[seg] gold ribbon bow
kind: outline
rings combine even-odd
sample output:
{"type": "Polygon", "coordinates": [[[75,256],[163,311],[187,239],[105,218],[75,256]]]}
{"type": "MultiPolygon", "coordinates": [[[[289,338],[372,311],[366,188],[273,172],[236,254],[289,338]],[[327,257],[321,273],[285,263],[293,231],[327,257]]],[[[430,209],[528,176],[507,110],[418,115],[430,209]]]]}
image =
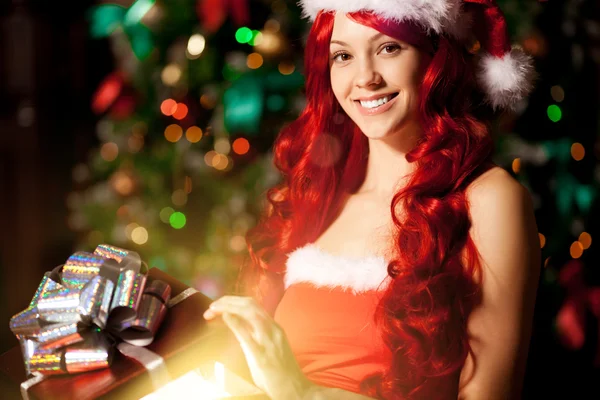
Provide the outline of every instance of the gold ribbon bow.
{"type": "Polygon", "coordinates": [[[27,373],[34,376],[73,373],[105,368],[110,366],[115,346],[119,341],[138,346],[146,346],[151,343],[165,315],[171,294],[171,287],[166,283],[157,279],[146,286],[146,269],[137,253],[107,245],[99,245],[93,253],[77,252],[70,256],[66,263],[45,274],[28,308],[12,317],[10,323],[10,328],[20,341],[27,373]]]}

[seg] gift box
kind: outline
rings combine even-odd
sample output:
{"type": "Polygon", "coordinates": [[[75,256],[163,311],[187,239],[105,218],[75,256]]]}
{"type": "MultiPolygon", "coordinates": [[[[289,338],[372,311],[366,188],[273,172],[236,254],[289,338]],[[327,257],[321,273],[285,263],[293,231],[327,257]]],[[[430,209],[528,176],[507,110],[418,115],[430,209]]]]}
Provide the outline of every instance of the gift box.
{"type": "Polygon", "coordinates": [[[201,293],[191,290],[184,284],[156,268],[151,268],[148,273],[147,284],[157,280],[169,283],[173,297],[193,293],[175,305],[169,308],[152,343],[144,348],[163,359],[159,368],[143,364],[116,351],[109,367],[81,373],[44,376],[44,380],[31,384],[24,394],[21,385],[27,379],[22,350],[18,345],[0,356],[0,388],[3,399],[8,399],[25,397],[42,400],[67,399],[136,399],[153,400],[179,397],[205,399],[224,398],[258,400],[267,400],[267,396],[254,386],[242,351],[234,336],[222,321],[204,321],[203,313],[213,301],[201,293]],[[157,371],[163,371],[162,375],[157,380],[157,371]]]}

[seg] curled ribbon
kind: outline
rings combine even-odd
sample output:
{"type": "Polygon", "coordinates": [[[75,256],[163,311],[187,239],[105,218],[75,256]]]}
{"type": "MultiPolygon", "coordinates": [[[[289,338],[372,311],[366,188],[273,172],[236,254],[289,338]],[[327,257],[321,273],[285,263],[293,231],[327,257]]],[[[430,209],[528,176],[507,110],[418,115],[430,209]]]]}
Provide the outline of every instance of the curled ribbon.
{"type": "Polygon", "coordinates": [[[10,327],[21,343],[27,375],[41,376],[82,372],[109,367],[117,342],[123,342],[136,346],[146,346],[151,343],[166,313],[171,294],[171,287],[158,279],[146,285],[146,269],[137,253],[107,245],[99,245],[93,253],[77,252],[70,256],[66,263],[45,274],[28,307],[11,318],[10,327]]]}

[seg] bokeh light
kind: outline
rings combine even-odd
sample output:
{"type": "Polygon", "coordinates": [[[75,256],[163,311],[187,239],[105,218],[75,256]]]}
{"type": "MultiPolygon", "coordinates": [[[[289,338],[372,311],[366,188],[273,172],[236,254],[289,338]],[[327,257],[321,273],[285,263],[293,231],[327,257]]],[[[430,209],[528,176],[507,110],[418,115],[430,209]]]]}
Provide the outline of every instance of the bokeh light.
{"type": "Polygon", "coordinates": [[[280,29],[280,23],[276,19],[270,18],[272,19],[267,20],[264,26],[265,31],[274,32],[278,32],[280,29]]]}
{"type": "Polygon", "coordinates": [[[125,228],[125,232],[127,239],[132,240],[132,233],[138,226],[139,228],[139,224],[132,222],[133,223],[129,223],[125,228]]]}
{"type": "Polygon", "coordinates": [[[183,134],[183,130],[182,127],[176,124],[171,124],[165,129],[164,134],[165,138],[170,142],[174,143],[180,140],[183,134]]]}
{"type": "Polygon", "coordinates": [[[232,147],[234,152],[239,155],[243,155],[247,153],[248,152],[250,148],[250,144],[248,140],[244,138],[238,138],[233,142],[232,147]]]}
{"type": "Polygon", "coordinates": [[[100,154],[102,158],[106,161],[110,162],[115,160],[117,158],[119,151],[117,144],[113,142],[109,142],[102,145],[100,150],[100,154]]]}
{"type": "Polygon", "coordinates": [[[206,41],[203,35],[197,34],[193,34],[188,41],[187,48],[187,52],[191,58],[195,58],[199,57],[204,50],[206,45],[206,41]]]}
{"type": "Polygon", "coordinates": [[[229,246],[232,250],[236,252],[240,252],[246,249],[246,241],[244,237],[240,235],[236,235],[231,237],[229,244],[229,246]]]}
{"type": "Polygon", "coordinates": [[[555,102],[561,102],[564,100],[565,94],[564,89],[560,86],[556,85],[551,88],[551,96],[555,102]]]}
{"type": "Polygon", "coordinates": [[[131,240],[135,243],[139,245],[145,244],[148,240],[148,231],[143,227],[139,226],[135,228],[134,228],[132,232],[131,233],[131,240]]]}
{"type": "Polygon", "coordinates": [[[173,114],[173,118],[180,120],[184,119],[188,114],[188,108],[186,104],[182,103],[178,103],[177,106],[176,110],[173,114]]]}
{"type": "Polygon", "coordinates": [[[178,65],[174,64],[168,64],[163,70],[161,74],[161,78],[164,84],[168,86],[175,86],[179,81],[181,77],[182,73],[181,69],[178,65]]]}
{"type": "Polygon", "coordinates": [[[213,159],[217,154],[215,151],[211,150],[206,153],[204,157],[204,160],[207,165],[212,167],[213,165],[213,159]]]}
{"type": "Polygon", "coordinates": [[[581,143],[572,143],[571,150],[571,154],[573,158],[577,161],[579,161],[583,159],[585,155],[585,149],[581,143]]]}
{"type": "Polygon", "coordinates": [[[583,253],[584,249],[584,248],[581,242],[577,241],[574,241],[570,248],[570,254],[572,258],[576,259],[581,257],[583,253]]]}
{"type": "Polygon", "coordinates": [[[237,42],[238,40],[238,43],[248,43],[253,37],[252,29],[251,31],[248,27],[241,27],[236,31],[235,36],[237,42]]]}
{"type": "Polygon", "coordinates": [[[162,113],[166,116],[170,116],[174,114],[177,109],[177,103],[175,100],[171,99],[165,99],[161,104],[160,109],[162,113]]]}
{"type": "Polygon", "coordinates": [[[247,66],[251,69],[256,69],[260,68],[263,64],[263,57],[258,53],[252,53],[248,55],[247,60],[247,66]]]}
{"type": "Polygon", "coordinates": [[[159,213],[160,220],[165,223],[169,223],[171,215],[175,212],[173,208],[169,207],[163,207],[159,213]]]}
{"type": "Polygon", "coordinates": [[[175,212],[170,216],[169,221],[171,226],[175,229],[182,229],[186,224],[186,215],[181,212],[175,212]]]}
{"type": "Polygon", "coordinates": [[[214,144],[214,148],[217,153],[224,154],[228,154],[231,150],[231,146],[229,140],[226,138],[218,138],[220,139],[216,139],[214,144]]]}
{"type": "Polygon", "coordinates": [[[582,232],[579,237],[578,240],[582,245],[584,249],[588,249],[591,245],[592,241],[592,238],[590,234],[586,232],[582,232]]]}
{"type": "Polygon", "coordinates": [[[550,105],[547,110],[547,114],[549,118],[552,122],[557,122],[561,120],[562,118],[562,112],[561,108],[557,105],[550,105]]]}
{"type": "Polygon", "coordinates": [[[291,75],[295,70],[295,65],[291,63],[286,62],[282,62],[278,65],[278,69],[281,74],[286,75],[291,75]]]}
{"type": "Polygon", "coordinates": [[[540,247],[543,248],[544,248],[545,244],[546,244],[546,240],[545,236],[541,233],[538,233],[540,242],[540,247]]]}
{"type": "Polygon", "coordinates": [[[202,129],[196,126],[190,126],[186,131],[186,138],[189,142],[194,143],[196,143],[200,141],[203,135],[202,129]]]}
{"type": "Polygon", "coordinates": [[[186,204],[187,202],[187,194],[184,190],[180,189],[178,189],[173,192],[171,199],[174,205],[178,206],[182,206],[186,204]]]}
{"type": "Polygon", "coordinates": [[[212,109],[216,106],[216,101],[213,96],[207,94],[203,94],[200,99],[200,103],[203,108],[208,109],[212,109]]]}
{"type": "Polygon", "coordinates": [[[519,158],[515,158],[512,163],[512,169],[515,174],[517,174],[520,172],[521,168],[521,159],[519,158]]]}

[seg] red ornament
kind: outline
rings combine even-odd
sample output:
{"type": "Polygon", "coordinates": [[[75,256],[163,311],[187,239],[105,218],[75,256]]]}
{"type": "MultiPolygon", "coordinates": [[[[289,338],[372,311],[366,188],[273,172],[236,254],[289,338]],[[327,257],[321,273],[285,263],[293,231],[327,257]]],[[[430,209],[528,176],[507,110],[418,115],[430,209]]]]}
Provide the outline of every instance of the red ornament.
{"type": "Polygon", "coordinates": [[[210,33],[218,31],[228,17],[231,16],[232,20],[238,26],[246,25],[249,21],[249,8],[246,0],[199,0],[197,4],[197,13],[202,23],[204,29],[210,33]]]}

